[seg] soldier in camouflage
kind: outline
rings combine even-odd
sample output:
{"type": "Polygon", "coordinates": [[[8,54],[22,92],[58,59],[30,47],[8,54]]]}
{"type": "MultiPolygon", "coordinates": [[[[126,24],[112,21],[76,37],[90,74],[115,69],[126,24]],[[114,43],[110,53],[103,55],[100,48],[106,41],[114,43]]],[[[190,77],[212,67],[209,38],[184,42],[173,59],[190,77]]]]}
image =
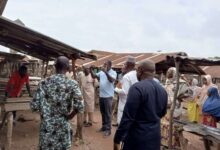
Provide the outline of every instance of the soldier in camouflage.
{"type": "Polygon", "coordinates": [[[30,105],[32,110],[40,112],[41,118],[40,133],[39,150],[68,150],[71,148],[72,134],[71,126],[68,120],[72,119],[78,112],[83,114],[84,108],[83,101],[78,83],[76,81],[68,79],[65,75],[69,68],[69,61],[66,57],[62,56],[57,59],[55,66],[56,68],[56,74],[50,77],[39,83],[38,88],[30,105]]]}

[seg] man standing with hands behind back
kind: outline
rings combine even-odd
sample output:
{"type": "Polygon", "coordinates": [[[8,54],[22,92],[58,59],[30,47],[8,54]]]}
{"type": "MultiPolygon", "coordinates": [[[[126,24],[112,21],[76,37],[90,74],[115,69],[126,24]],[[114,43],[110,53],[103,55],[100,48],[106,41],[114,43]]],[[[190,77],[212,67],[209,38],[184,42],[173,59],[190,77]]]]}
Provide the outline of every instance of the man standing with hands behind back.
{"type": "Polygon", "coordinates": [[[137,74],[138,82],[131,86],[129,90],[126,104],[124,110],[122,118],[119,126],[115,134],[114,141],[114,150],[120,150],[120,143],[123,142],[122,150],[160,150],[160,119],[166,114],[167,102],[167,94],[164,88],[158,83],[154,80],[155,64],[151,61],[145,61],[138,66],[137,74]]]}
{"type": "Polygon", "coordinates": [[[98,78],[98,79],[100,83],[100,99],[99,97],[100,110],[102,118],[102,126],[100,130],[97,131],[102,132],[104,132],[104,137],[107,137],[111,135],[111,123],[112,109],[112,105],[114,94],[114,82],[117,76],[117,73],[111,68],[112,66],[112,62],[110,61],[106,61],[101,69],[101,71],[96,74],[93,73],[93,67],[91,67],[91,74],[93,78],[98,78]]]}

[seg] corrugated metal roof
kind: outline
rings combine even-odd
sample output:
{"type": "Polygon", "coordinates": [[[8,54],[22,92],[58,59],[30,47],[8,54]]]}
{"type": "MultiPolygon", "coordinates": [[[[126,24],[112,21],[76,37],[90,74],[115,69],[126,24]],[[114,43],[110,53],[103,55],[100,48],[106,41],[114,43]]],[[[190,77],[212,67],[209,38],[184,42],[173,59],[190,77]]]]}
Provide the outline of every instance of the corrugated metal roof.
{"type": "Polygon", "coordinates": [[[206,66],[204,67],[200,67],[206,72],[204,73],[209,74],[214,78],[220,78],[220,66],[206,66]]]}
{"type": "Polygon", "coordinates": [[[138,63],[145,60],[151,60],[155,62],[156,63],[160,62],[164,60],[166,60],[166,56],[170,55],[174,55],[177,53],[118,53],[108,52],[96,50],[93,50],[88,53],[95,55],[96,57],[97,55],[97,61],[89,60],[90,59],[78,60],[77,59],[76,64],[79,66],[93,65],[97,67],[98,67],[102,66],[105,61],[110,60],[112,61],[112,67],[115,68],[121,68],[126,60],[128,56],[132,56],[136,58],[136,62],[138,63]]]}
{"type": "MultiPolygon", "coordinates": [[[[76,61],[76,65],[81,66],[88,66],[95,65],[93,66],[99,67],[103,65],[105,61],[110,60],[112,61],[112,67],[116,69],[118,69],[122,68],[123,65],[129,55],[135,57],[136,59],[136,63],[138,63],[145,60],[152,60],[156,65],[156,69],[157,73],[165,73],[169,67],[174,67],[175,65],[175,63],[174,62],[170,63],[167,63],[167,57],[171,57],[178,56],[176,55],[180,53],[179,52],[173,53],[160,53],[162,52],[156,53],[117,53],[101,51],[95,50],[93,50],[88,53],[98,56],[97,57],[97,61],[92,61],[87,59],[83,60],[78,60],[76,61]]],[[[192,64],[187,64],[185,65],[183,64],[180,69],[180,72],[183,73],[201,74],[205,74],[205,72],[198,66],[196,66],[192,64]]]]}

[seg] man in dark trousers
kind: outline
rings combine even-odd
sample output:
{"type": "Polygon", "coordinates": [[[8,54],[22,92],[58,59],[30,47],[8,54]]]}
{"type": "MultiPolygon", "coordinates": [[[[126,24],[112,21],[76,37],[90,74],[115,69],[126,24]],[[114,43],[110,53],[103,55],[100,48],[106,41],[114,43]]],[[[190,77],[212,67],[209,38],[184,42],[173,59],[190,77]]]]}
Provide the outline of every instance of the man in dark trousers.
{"type": "Polygon", "coordinates": [[[120,150],[120,144],[122,141],[122,150],[160,150],[160,119],[166,114],[167,102],[167,94],[164,88],[158,83],[153,80],[155,69],[155,64],[150,61],[145,61],[138,66],[137,75],[139,82],[135,83],[130,89],[128,95],[121,122],[115,134],[114,141],[114,150],[120,150]]]}
{"type": "Polygon", "coordinates": [[[112,67],[112,62],[110,61],[106,61],[101,69],[101,71],[96,74],[93,73],[93,68],[91,68],[91,74],[93,78],[98,78],[100,85],[100,97],[99,101],[101,114],[102,118],[102,126],[100,130],[98,131],[103,132],[103,137],[107,137],[111,135],[111,127],[112,105],[114,94],[114,84],[117,74],[111,67],[112,67]]]}

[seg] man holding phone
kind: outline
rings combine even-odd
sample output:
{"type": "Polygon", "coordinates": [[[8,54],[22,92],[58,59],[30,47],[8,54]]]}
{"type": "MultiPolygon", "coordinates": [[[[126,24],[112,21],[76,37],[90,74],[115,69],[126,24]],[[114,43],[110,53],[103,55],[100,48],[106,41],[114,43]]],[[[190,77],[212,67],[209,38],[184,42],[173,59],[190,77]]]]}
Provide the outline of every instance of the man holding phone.
{"type": "Polygon", "coordinates": [[[117,76],[117,74],[112,68],[112,63],[109,59],[109,61],[106,61],[101,69],[101,71],[96,74],[94,74],[93,69],[93,67],[91,67],[91,74],[93,78],[97,78],[99,80],[100,84],[100,96],[99,100],[100,104],[100,110],[102,118],[102,128],[97,131],[105,133],[102,135],[105,137],[107,137],[111,135],[111,121],[112,109],[112,105],[114,94],[114,83],[117,76]]]}

